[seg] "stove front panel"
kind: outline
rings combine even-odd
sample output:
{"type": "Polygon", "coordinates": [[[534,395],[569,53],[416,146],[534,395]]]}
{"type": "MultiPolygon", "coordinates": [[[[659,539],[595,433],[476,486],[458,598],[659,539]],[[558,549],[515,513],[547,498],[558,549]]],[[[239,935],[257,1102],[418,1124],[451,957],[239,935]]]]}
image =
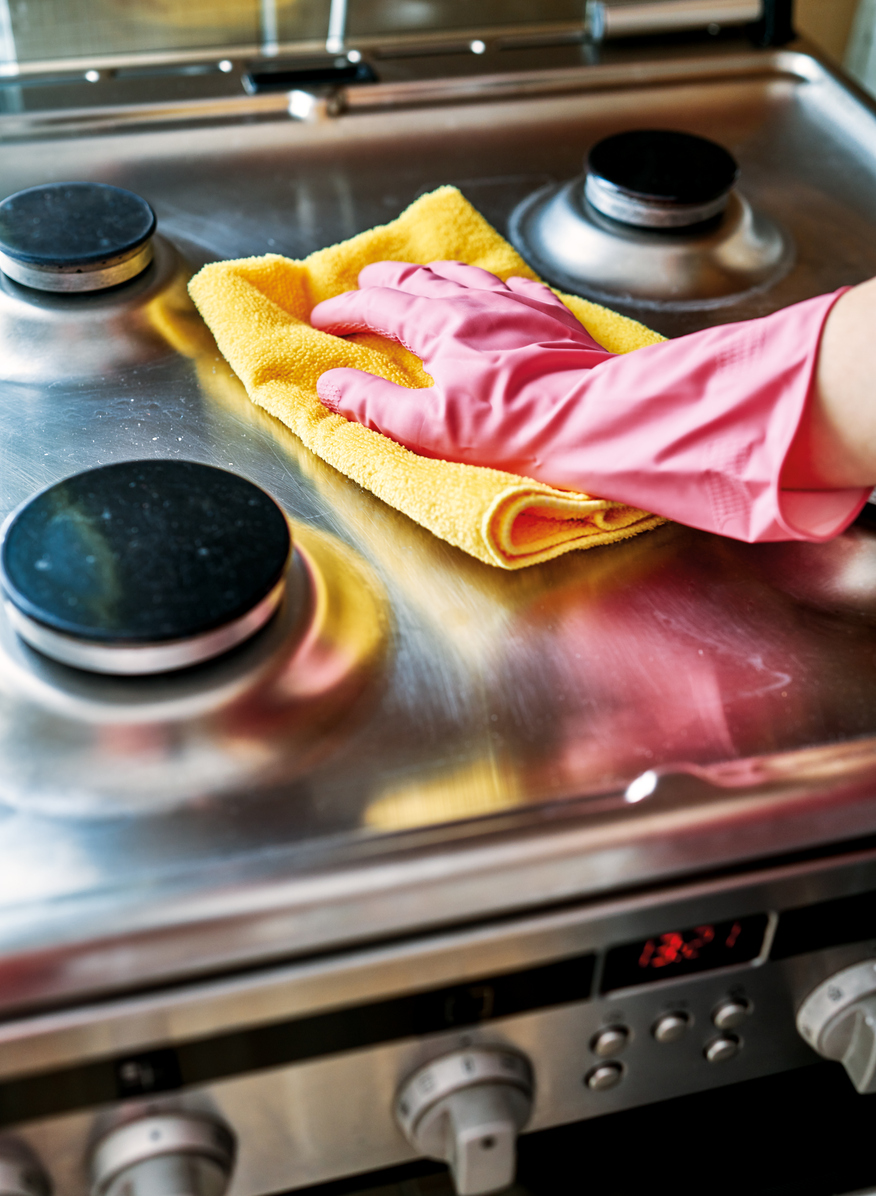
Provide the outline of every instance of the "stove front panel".
{"type": "Polygon", "coordinates": [[[187,1111],[217,1116],[236,1134],[239,1151],[229,1196],[255,1196],[385,1167],[415,1157],[392,1116],[395,1095],[408,1076],[430,1061],[457,1049],[505,1047],[524,1053],[534,1071],[534,1109],[526,1133],[806,1066],[818,1059],[795,1029],[795,1009],[812,988],[851,962],[875,958],[876,860],[873,851],[541,915],[225,979],[21,1020],[11,1019],[0,1030],[0,1127],[30,1143],[48,1169],[60,1196],[86,1196],[88,1144],[122,1118],[187,1111]],[[616,1080],[601,1088],[594,1078],[608,1069],[616,1080]]]}

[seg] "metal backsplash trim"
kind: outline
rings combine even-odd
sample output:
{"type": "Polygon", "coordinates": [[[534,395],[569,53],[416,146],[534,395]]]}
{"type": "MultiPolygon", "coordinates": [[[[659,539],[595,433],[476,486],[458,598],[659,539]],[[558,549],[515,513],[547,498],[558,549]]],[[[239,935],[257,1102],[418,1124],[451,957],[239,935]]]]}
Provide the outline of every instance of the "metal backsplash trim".
{"type": "Polygon", "coordinates": [[[207,46],[199,48],[16,61],[11,23],[5,38],[3,19],[5,4],[0,0],[0,78],[64,73],[72,75],[89,70],[106,71],[136,67],[162,67],[266,56],[303,57],[323,53],[339,53],[352,46],[378,57],[414,56],[445,52],[457,52],[474,41],[499,49],[515,49],[590,40],[598,41],[605,37],[705,28],[710,25],[742,25],[760,18],[761,0],[722,0],[717,9],[711,0],[697,0],[695,13],[687,0],[668,0],[610,8],[600,0],[590,0],[586,22],[514,22],[506,25],[462,27],[458,29],[357,36],[352,43],[347,37],[347,0],[332,0],[325,40],[279,40],[273,0],[263,0],[260,42],[207,46]]]}
{"type": "Polygon", "coordinates": [[[452,77],[339,88],[327,101],[309,93],[282,92],[152,104],[73,108],[4,115],[0,120],[0,142],[25,136],[109,132],[146,125],[208,122],[249,118],[253,116],[315,120],[347,114],[404,109],[439,103],[474,103],[642,86],[643,82],[668,85],[695,82],[702,77],[731,79],[781,75],[804,82],[829,82],[832,72],[807,54],[784,50],[767,54],[754,52],[715,59],[704,57],[649,64],[646,80],[639,64],[629,63],[452,77]],[[303,93],[313,101],[305,109],[295,102],[303,93]]]}
{"type": "Polygon", "coordinates": [[[651,35],[714,26],[738,25],[756,22],[762,15],[762,0],[653,0],[612,3],[607,0],[588,0],[585,11],[585,27],[588,34],[595,41],[618,37],[651,35]]]}

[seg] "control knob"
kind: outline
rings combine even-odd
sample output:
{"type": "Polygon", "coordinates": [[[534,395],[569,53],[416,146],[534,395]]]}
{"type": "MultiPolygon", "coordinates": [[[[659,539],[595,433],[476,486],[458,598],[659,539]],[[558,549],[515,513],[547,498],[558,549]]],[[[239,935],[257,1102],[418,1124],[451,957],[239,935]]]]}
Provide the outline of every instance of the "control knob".
{"type": "Polygon", "coordinates": [[[846,968],[836,973],[813,990],[802,1003],[797,1014],[797,1028],[804,1039],[821,1055],[829,1059],[841,1061],[859,1093],[876,1093],[876,960],[870,959],[846,968]]]}
{"type": "Polygon", "coordinates": [[[91,1157],[92,1196],[224,1196],[234,1162],[234,1139],[227,1127],[217,1120],[193,1113],[175,1112],[144,1116],[116,1127],[97,1142],[91,1157]]]}
{"type": "Polygon", "coordinates": [[[476,1047],[456,1051],[431,1061],[408,1078],[396,1097],[396,1117],[407,1139],[419,1153],[448,1162],[458,1196],[476,1196],[501,1190],[513,1183],[516,1166],[516,1138],[531,1114],[533,1082],[531,1065],[523,1055],[504,1047],[476,1047]]]}
{"type": "Polygon", "coordinates": [[[0,1196],[50,1196],[51,1182],[37,1158],[28,1146],[18,1138],[0,1137],[0,1196]]]}

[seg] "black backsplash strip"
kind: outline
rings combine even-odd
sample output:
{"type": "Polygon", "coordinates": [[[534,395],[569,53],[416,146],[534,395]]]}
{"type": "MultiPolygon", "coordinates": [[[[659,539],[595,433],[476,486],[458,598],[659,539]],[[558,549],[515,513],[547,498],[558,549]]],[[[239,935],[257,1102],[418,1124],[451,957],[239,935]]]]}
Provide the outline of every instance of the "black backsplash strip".
{"type": "Polygon", "coordinates": [[[770,956],[771,959],[778,960],[805,953],[876,938],[876,891],[849,897],[837,899],[783,912],[780,917],[770,956]]]}
{"type": "Polygon", "coordinates": [[[0,1126],[99,1104],[206,1083],[239,1074],[488,1021],[539,1009],[590,998],[596,956],[589,954],[517,972],[486,978],[466,985],[415,994],[184,1043],[176,1047],[91,1063],[0,1084],[0,1126]]]}
{"type": "Polygon", "coordinates": [[[371,66],[363,62],[355,64],[341,59],[341,66],[337,65],[338,59],[313,61],[303,67],[275,62],[252,66],[244,77],[245,88],[250,94],[275,91],[288,91],[293,89],[326,87],[377,82],[377,75],[371,66]]]}

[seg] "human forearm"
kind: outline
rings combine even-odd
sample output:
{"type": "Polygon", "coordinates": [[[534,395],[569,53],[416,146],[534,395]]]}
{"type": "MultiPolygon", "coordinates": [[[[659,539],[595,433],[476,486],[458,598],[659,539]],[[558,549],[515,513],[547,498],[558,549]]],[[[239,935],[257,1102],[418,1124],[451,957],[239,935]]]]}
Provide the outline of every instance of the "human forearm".
{"type": "Polygon", "coordinates": [[[804,416],[787,458],[782,477],[783,485],[793,489],[835,489],[876,486],[876,278],[842,294],[830,312],[822,333],[814,384],[804,416]]]}

